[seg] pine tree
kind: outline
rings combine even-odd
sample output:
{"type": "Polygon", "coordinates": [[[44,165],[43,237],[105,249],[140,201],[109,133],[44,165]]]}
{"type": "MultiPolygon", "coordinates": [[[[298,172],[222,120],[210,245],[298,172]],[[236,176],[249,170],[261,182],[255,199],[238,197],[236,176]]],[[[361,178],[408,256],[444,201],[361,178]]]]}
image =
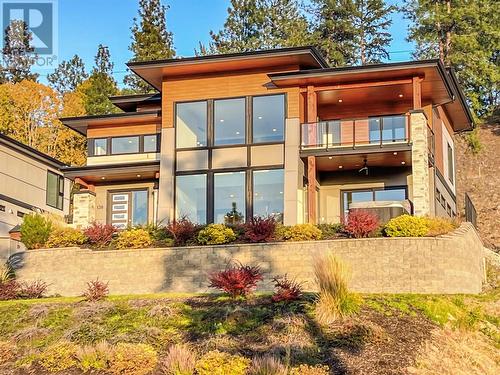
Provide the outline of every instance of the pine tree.
{"type": "Polygon", "coordinates": [[[25,22],[20,20],[13,20],[7,27],[5,31],[4,46],[2,50],[4,67],[2,67],[2,73],[0,77],[0,82],[19,82],[25,80],[37,81],[39,75],[30,71],[35,62],[36,58],[34,54],[34,49],[31,45],[32,36],[25,22]]]}
{"type": "Polygon", "coordinates": [[[439,58],[446,65],[455,69],[459,80],[467,95],[470,103],[477,115],[481,117],[489,115],[499,108],[500,102],[498,83],[500,79],[500,56],[499,52],[500,36],[498,29],[500,22],[500,2],[492,0],[407,0],[405,10],[406,17],[410,19],[411,23],[409,30],[408,40],[413,41],[416,45],[415,57],[419,59],[426,58],[439,58]]]}
{"type": "Polygon", "coordinates": [[[55,89],[58,92],[62,94],[69,92],[75,91],[78,85],[79,85],[89,77],[85,70],[85,66],[83,60],[78,55],[74,55],[69,61],[62,61],[58,66],[55,71],[47,76],[47,79],[51,87],[55,89]]]}
{"type": "MultiPolygon", "coordinates": [[[[134,23],[131,29],[132,35],[132,42],[129,48],[133,55],[132,61],[143,61],[173,58],[175,54],[173,47],[173,38],[172,33],[167,31],[166,22],[166,12],[168,8],[160,3],[160,0],[139,0],[139,16],[140,20],[134,17],[134,23]]],[[[125,77],[124,81],[133,91],[144,93],[153,91],[152,87],[135,74],[131,73],[125,77]]]]}
{"type": "Polygon", "coordinates": [[[97,53],[95,57],[95,64],[88,79],[78,86],[77,91],[84,95],[84,102],[85,110],[88,115],[93,115],[117,112],[117,108],[110,102],[109,97],[118,94],[117,83],[112,76],[114,64],[111,61],[109,49],[105,46],[99,44],[97,53]]]}

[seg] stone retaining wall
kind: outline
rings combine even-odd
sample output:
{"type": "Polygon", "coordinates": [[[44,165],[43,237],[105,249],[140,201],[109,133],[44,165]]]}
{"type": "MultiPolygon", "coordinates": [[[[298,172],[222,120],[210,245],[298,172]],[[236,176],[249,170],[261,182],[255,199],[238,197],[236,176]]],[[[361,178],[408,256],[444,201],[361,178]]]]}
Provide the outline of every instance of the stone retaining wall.
{"type": "Polygon", "coordinates": [[[165,292],[208,292],[207,276],[211,271],[223,269],[229,261],[236,260],[246,264],[259,264],[265,273],[265,279],[259,290],[272,290],[271,278],[275,275],[287,274],[291,277],[304,282],[307,290],[314,290],[312,257],[330,250],[348,263],[352,271],[351,286],[353,290],[368,293],[480,293],[484,277],[484,257],[482,244],[473,226],[465,223],[460,228],[448,235],[432,238],[395,238],[349,239],[307,242],[260,244],[241,244],[214,246],[157,249],[97,251],[74,248],[32,250],[17,254],[13,259],[17,265],[17,275],[20,280],[33,280],[40,279],[50,284],[49,292],[68,296],[81,295],[88,281],[97,279],[109,282],[111,294],[135,294],[165,292]]]}

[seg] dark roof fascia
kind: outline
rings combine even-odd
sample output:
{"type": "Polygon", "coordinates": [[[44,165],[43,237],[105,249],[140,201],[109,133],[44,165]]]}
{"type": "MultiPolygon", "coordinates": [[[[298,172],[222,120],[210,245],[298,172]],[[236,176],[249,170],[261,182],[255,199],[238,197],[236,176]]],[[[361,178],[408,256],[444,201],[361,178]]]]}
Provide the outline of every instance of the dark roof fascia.
{"type": "Polygon", "coordinates": [[[323,68],[327,68],[329,66],[327,62],[321,54],[315,47],[309,46],[305,46],[301,47],[294,47],[274,49],[251,51],[236,53],[220,54],[179,58],[175,58],[159,60],[154,60],[137,62],[129,61],[126,65],[130,68],[155,66],[176,65],[180,65],[188,63],[209,61],[212,60],[228,60],[241,57],[254,56],[290,55],[296,52],[310,52],[315,59],[323,68]]]}
{"type": "Polygon", "coordinates": [[[161,103],[161,93],[155,92],[156,93],[142,94],[133,94],[129,95],[111,96],[109,97],[110,101],[116,106],[121,109],[120,104],[127,104],[152,103],[161,103]]]}
{"type": "Polygon", "coordinates": [[[0,143],[10,148],[36,160],[52,167],[59,170],[63,167],[68,165],[58,160],[35,149],[9,137],[5,135],[0,133],[0,143]]]}
{"type": "Polygon", "coordinates": [[[160,160],[155,160],[153,161],[141,162],[125,164],[124,163],[114,164],[90,165],[79,167],[70,167],[70,166],[62,168],[62,170],[67,177],[78,177],[78,173],[87,173],[93,171],[99,172],[119,170],[121,172],[125,172],[128,170],[134,170],[138,168],[151,167],[160,166],[160,160]]]}
{"type": "Polygon", "coordinates": [[[470,122],[472,128],[476,127],[475,126],[475,123],[474,116],[470,110],[467,100],[459,83],[454,70],[453,68],[448,68],[447,71],[447,75],[449,76],[455,90],[460,100],[460,102],[470,122]]]}

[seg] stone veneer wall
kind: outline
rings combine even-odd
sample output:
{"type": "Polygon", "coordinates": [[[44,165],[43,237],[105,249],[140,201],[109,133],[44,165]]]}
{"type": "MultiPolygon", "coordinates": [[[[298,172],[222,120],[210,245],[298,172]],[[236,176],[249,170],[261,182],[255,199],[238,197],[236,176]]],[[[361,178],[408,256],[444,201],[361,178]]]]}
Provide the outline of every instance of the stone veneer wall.
{"type": "Polygon", "coordinates": [[[95,193],[87,190],[82,190],[82,191],[75,193],[73,199],[73,226],[76,228],[82,228],[86,227],[95,220],[96,208],[96,197],[95,193]]]}
{"type": "Polygon", "coordinates": [[[331,251],[350,265],[352,272],[351,287],[356,291],[370,293],[480,293],[484,277],[484,256],[482,243],[472,225],[464,224],[450,235],[433,238],[395,238],[351,239],[308,242],[261,244],[248,244],[160,249],[97,251],[74,248],[31,250],[20,254],[23,258],[16,272],[21,281],[41,279],[50,285],[49,292],[70,296],[81,294],[88,281],[97,279],[108,282],[111,294],[134,294],[164,292],[207,292],[207,274],[212,271],[223,269],[228,261],[236,260],[246,264],[259,264],[266,275],[260,290],[272,290],[271,277],[287,273],[292,278],[306,282],[305,289],[314,290],[312,260],[313,255],[331,251]]]}
{"type": "Polygon", "coordinates": [[[417,217],[431,214],[431,205],[429,186],[430,186],[429,165],[429,158],[427,120],[423,111],[411,111],[410,119],[412,146],[412,172],[413,184],[412,184],[414,213],[417,217]]]}

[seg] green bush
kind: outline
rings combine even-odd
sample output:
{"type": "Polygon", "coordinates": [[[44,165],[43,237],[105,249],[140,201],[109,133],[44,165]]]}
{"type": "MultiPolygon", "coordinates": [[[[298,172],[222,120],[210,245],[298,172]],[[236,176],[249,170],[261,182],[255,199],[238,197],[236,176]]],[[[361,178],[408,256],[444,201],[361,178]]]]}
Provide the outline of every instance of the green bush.
{"type": "Polygon", "coordinates": [[[472,153],[472,154],[476,155],[480,153],[483,147],[478,134],[478,128],[477,128],[472,131],[468,133],[464,137],[468,147],[472,153]]]}
{"type": "Polygon", "coordinates": [[[385,234],[390,237],[421,237],[427,235],[428,231],[428,219],[424,217],[420,217],[408,215],[402,215],[392,219],[385,225],[384,230],[385,234]]]}
{"type": "Polygon", "coordinates": [[[131,228],[120,232],[114,242],[114,244],[117,249],[138,248],[144,248],[148,247],[152,244],[152,240],[150,234],[146,229],[140,228],[131,228]]]}
{"type": "Polygon", "coordinates": [[[233,230],[223,224],[210,224],[199,232],[197,238],[199,243],[203,245],[215,245],[228,243],[235,240],[236,236],[233,230]]]}
{"type": "Polygon", "coordinates": [[[250,360],[240,356],[222,352],[216,350],[214,351],[210,351],[200,358],[196,365],[196,370],[198,375],[244,375],[250,364],[250,360]]]}
{"type": "Polygon", "coordinates": [[[20,231],[21,235],[21,242],[29,249],[36,249],[45,246],[48,240],[52,230],[52,223],[42,215],[36,213],[34,214],[25,215],[21,227],[20,231]]]}
{"type": "Polygon", "coordinates": [[[332,239],[338,237],[343,231],[344,227],[341,223],[338,223],[334,224],[320,224],[316,226],[319,228],[322,234],[322,239],[332,239]]]}
{"type": "Polygon", "coordinates": [[[52,231],[47,241],[46,246],[50,248],[64,247],[77,246],[82,245],[87,239],[85,235],[79,230],[69,227],[64,228],[57,228],[52,231]]]}
{"type": "Polygon", "coordinates": [[[320,240],[322,237],[322,232],[315,225],[307,223],[308,224],[299,224],[291,226],[286,226],[280,227],[278,231],[281,238],[286,241],[299,241],[320,240]]]}
{"type": "Polygon", "coordinates": [[[38,362],[46,371],[51,372],[59,372],[71,368],[77,364],[76,359],[77,346],[70,342],[61,341],[44,350],[38,357],[38,362]]]}
{"type": "Polygon", "coordinates": [[[108,366],[108,362],[112,356],[113,352],[112,348],[107,342],[103,341],[93,345],[86,345],[82,347],[77,349],[76,354],[78,361],[78,366],[82,371],[87,372],[94,370],[105,370],[108,366]]]}
{"type": "Polygon", "coordinates": [[[153,371],[157,364],[158,359],[156,351],[150,345],[144,344],[119,343],[116,347],[109,363],[109,372],[114,375],[146,375],[153,371]]]}

